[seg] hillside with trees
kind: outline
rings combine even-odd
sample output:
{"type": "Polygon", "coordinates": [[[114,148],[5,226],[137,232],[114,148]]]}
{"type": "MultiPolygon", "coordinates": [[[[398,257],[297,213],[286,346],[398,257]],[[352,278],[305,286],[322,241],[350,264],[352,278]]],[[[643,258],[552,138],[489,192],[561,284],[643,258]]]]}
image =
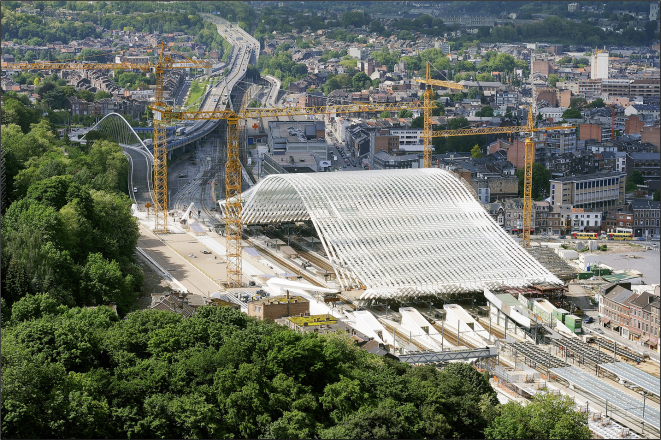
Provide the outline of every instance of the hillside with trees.
{"type": "Polygon", "coordinates": [[[46,294],[58,304],[70,307],[116,303],[119,314],[125,315],[135,307],[136,293],[142,288],[143,274],[133,257],[139,233],[137,222],[131,213],[127,187],[129,164],[117,142],[102,138],[79,147],[69,145],[67,138],[59,140],[48,118],[39,116],[41,112],[14,98],[5,96],[2,111],[3,157],[5,161],[6,196],[2,214],[1,263],[2,309],[11,308],[17,301],[39,294],[46,294]]]}
{"type": "Polygon", "coordinates": [[[2,437],[9,438],[443,438],[479,438],[498,414],[497,398],[486,376],[467,364],[453,364],[442,372],[431,366],[414,368],[361,350],[349,335],[338,333],[321,336],[314,333],[300,334],[279,325],[256,320],[238,311],[221,307],[201,307],[196,315],[185,319],[170,312],[150,310],[135,312],[122,321],[109,308],[86,309],[61,307],[46,294],[31,295],[15,303],[10,316],[3,316],[2,348],[2,437]]]}

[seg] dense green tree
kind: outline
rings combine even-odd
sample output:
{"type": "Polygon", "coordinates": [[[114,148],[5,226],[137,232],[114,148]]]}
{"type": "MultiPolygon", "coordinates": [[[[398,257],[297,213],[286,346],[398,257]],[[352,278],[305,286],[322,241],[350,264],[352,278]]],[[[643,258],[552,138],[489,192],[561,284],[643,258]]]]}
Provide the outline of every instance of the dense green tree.
{"type": "Polygon", "coordinates": [[[602,98],[597,98],[591,102],[587,105],[587,107],[592,108],[601,108],[606,107],[602,98]]]}
{"type": "Polygon", "coordinates": [[[93,102],[95,98],[95,94],[92,92],[88,90],[83,89],[79,91],[78,90],[77,96],[78,98],[89,102],[93,102]]]}
{"type": "Polygon", "coordinates": [[[475,145],[471,150],[471,157],[474,159],[478,159],[483,157],[483,154],[481,148],[477,145],[475,145]]]}
{"type": "Polygon", "coordinates": [[[411,128],[424,128],[424,116],[421,115],[413,119],[411,124],[411,128]]]}
{"type": "Polygon", "coordinates": [[[587,101],[583,98],[581,97],[577,97],[579,98],[575,98],[571,99],[570,104],[570,108],[575,109],[581,108],[587,105],[587,101]]]}
{"type": "MultiPolygon", "coordinates": [[[[29,101],[26,103],[12,97],[5,99],[0,110],[0,115],[3,125],[17,124],[25,134],[29,132],[30,125],[38,122],[39,118],[38,114],[28,106],[29,101]]],[[[5,133],[3,133],[4,138],[5,133]]]]}
{"type": "MultiPolygon", "coordinates": [[[[549,181],[551,176],[549,170],[542,164],[534,161],[532,169],[532,191],[531,195],[533,199],[538,200],[543,197],[547,197],[550,193],[550,185],[549,181]]],[[[515,173],[519,180],[519,197],[523,197],[524,185],[524,169],[520,168],[515,173]]]]}
{"type": "Polygon", "coordinates": [[[471,99],[475,99],[479,96],[481,96],[481,94],[478,88],[474,87],[471,87],[468,92],[467,96],[471,99]]]}
{"type": "Polygon", "coordinates": [[[637,170],[634,170],[628,180],[628,181],[637,185],[643,185],[644,183],[644,177],[641,171],[637,170]]]}
{"type": "Polygon", "coordinates": [[[559,79],[558,75],[553,73],[554,74],[549,74],[548,79],[549,86],[555,88],[557,83],[559,80],[559,79]]]}
{"type": "Polygon", "coordinates": [[[352,80],[352,84],[355,91],[361,91],[367,89],[371,86],[371,79],[363,72],[358,72],[353,76],[352,80]]]}
{"type": "Polygon", "coordinates": [[[100,90],[96,92],[94,99],[97,101],[102,99],[111,98],[112,96],[110,93],[102,90],[100,90]]]}
{"type": "Polygon", "coordinates": [[[563,112],[562,117],[564,119],[581,119],[582,115],[579,109],[573,108],[569,108],[563,112]]]}
{"type": "Polygon", "coordinates": [[[398,437],[413,438],[480,437],[497,410],[487,398],[494,393],[473,366],[456,367],[451,371],[439,371],[432,367],[413,368],[397,361],[382,358],[359,349],[349,335],[342,333],[323,335],[297,333],[273,323],[258,321],[238,311],[220,307],[201,307],[195,316],[184,319],[175,313],[152,310],[134,312],[121,321],[107,308],[66,310],[58,307],[46,296],[36,295],[17,302],[16,316],[2,332],[2,437],[49,438],[53,437],[284,438],[353,438],[398,437]]]}
{"type": "Polygon", "coordinates": [[[413,115],[412,111],[405,109],[403,109],[398,112],[398,118],[411,118],[413,115]]]}
{"type": "Polygon", "coordinates": [[[480,110],[475,113],[475,116],[482,117],[493,117],[494,115],[494,109],[490,106],[485,106],[480,110]]]}
{"type": "Polygon", "coordinates": [[[575,402],[567,395],[553,395],[545,393],[535,395],[532,402],[526,405],[522,405],[517,402],[510,402],[502,406],[501,413],[485,431],[486,439],[520,439],[525,438],[548,439],[561,439],[565,438],[580,439],[588,439],[592,437],[588,425],[587,414],[575,411],[575,402]]]}

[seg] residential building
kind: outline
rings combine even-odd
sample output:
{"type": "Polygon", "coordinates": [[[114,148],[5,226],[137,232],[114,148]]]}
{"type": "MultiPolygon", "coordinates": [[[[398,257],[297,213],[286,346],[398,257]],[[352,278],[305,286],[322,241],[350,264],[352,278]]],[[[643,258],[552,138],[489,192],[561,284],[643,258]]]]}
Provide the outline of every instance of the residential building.
{"type": "Polygon", "coordinates": [[[322,92],[311,92],[307,93],[303,93],[299,96],[298,103],[298,107],[306,107],[321,106],[325,105],[325,99],[322,92]]]}
{"type": "Polygon", "coordinates": [[[661,154],[659,153],[643,153],[634,152],[628,153],[627,168],[627,175],[636,170],[641,172],[645,180],[660,180],[661,176],[660,174],[661,168],[660,158],[661,154]]]}
{"type": "Polygon", "coordinates": [[[649,237],[649,238],[660,235],[660,201],[642,200],[633,199],[628,206],[628,211],[633,213],[633,233],[635,237],[649,237]]]}
{"type": "Polygon", "coordinates": [[[630,307],[627,301],[633,294],[630,283],[627,284],[612,285],[605,285],[600,289],[599,314],[601,323],[609,326],[612,330],[617,331],[623,336],[629,338],[628,332],[630,323],[630,307]]]}
{"type": "Polygon", "coordinates": [[[624,134],[639,134],[645,125],[645,121],[637,115],[632,115],[625,121],[625,125],[624,134]]]}
{"type": "Polygon", "coordinates": [[[625,116],[637,115],[644,120],[647,124],[651,124],[659,121],[660,111],[659,105],[643,104],[633,104],[625,109],[625,116]]]}
{"type": "Polygon", "coordinates": [[[542,115],[543,119],[548,120],[552,120],[549,122],[557,122],[563,119],[562,115],[566,108],[560,107],[547,107],[538,109],[538,113],[542,115]]]}
{"type": "Polygon", "coordinates": [[[349,48],[348,55],[359,60],[365,59],[366,55],[366,54],[364,50],[359,48],[354,47],[350,47],[352,48],[349,48]]]}
{"type": "Polygon", "coordinates": [[[616,232],[617,229],[620,228],[632,229],[633,225],[633,215],[631,212],[614,210],[609,212],[606,216],[605,220],[602,220],[601,228],[603,233],[612,232],[616,232]]]}
{"type": "Polygon", "coordinates": [[[658,153],[661,147],[661,127],[657,124],[653,126],[644,126],[640,133],[641,137],[641,142],[653,144],[657,148],[654,150],[658,153]]]}
{"type": "Polygon", "coordinates": [[[659,326],[660,293],[658,284],[654,289],[635,292],[631,290],[631,283],[606,284],[600,288],[599,305],[600,322],[604,325],[608,325],[611,329],[619,332],[621,336],[649,347],[658,349],[658,342],[660,335],[659,326]]]}
{"type": "Polygon", "coordinates": [[[577,208],[589,208],[598,209],[601,211],[608,211],[624,205],[624,199],[626,174],[617,172],[606,173],[590,174],[578,176],[573,176],[551,179],[551,204],[554,206],[565,206],[570,205],[577,208]]]}
{"type": "Polygon", "coordinates": [[[448,54],[450,53],[450,43],[448,42],[442,41],[444,42],[438,41],[434,43],[434,47],[437,49],[440,49],[443,53],[448,54]]]}
{"type": "Polygon", "coordinates": [[[424,148],[423,141],[421,137],[422,129],[400,128],[396,128],[390,129],[390,135],[397,136],[399,137],[399,144],[400,152],[422,152],[424,148]]]}
{"type": "Polygon", "coordinates": [[[554,69],[553,64],[549,61],[545,59],[537,59],[533,58],[531,61],[531,74],[537,72],[542,74],[547,77],[552,73],[554,73],[554,69]]]}
{"type": "Polygon", "coordinates": [[[661,80],[658,78],[644,78],[642,79],[636,79],[631,83],[630,88],[630,96],[635,97],[660,97],[660,86],[661,80]]]}
{"type": "Polygon", "coordinates": [[[600,143],[606,141],[611,140],[612,131],[610,125],[603,124],[579,124],[579,140],[595,140],[600,143]]]}
{"type": "MultiPolygon", "coordinates": [[[[519,198],[513,198],[509,199],[506,199],[501,202],[502,203],[504,218],[504,228],[508,233],[517,234],[522,232],[523,224],[523,199],[519,198]]],[[[532,209],[531,216],[531,233],[535,233],[534,225],[536,225],[536,211],[532,209]]]]}
{"type": "Polygon", "coordinates": [[[420,165],[420,159],[417,154],[410,154],[398,156],[389,155],[386,151],[380,151],[374,154],[373,169],[401,169],[418,168],[420,165]]]}
{"type": "Polygon", "coordinates": [[[586,100],[591,101],[595,97],[599,97],[601,94],[601,88],[602,83],[601,79],[579,79],[578,84],[578,94],[584,96],[586,100]]]}
{"type": "Polygon", "coordinates": [[[501,91],[496,91],[496,105],[500,108],[512,107],[517,108],[519,103],[519,92],[510,90],[505,90],[501,91]]]}
{"type": "Polygon", "coordinates": [[[481,177],[470,180],[470,184],[478,195],[478,198],[481,203],[492,203],[498,200],[502,200],[510,198],[516,198],[518,195],[518,178],[515,176],[491,176],[489,177],[481,177]]]}
{"type": "Polygon", "coordinates": [[[627,301],[630,310],[629,327],[630,339],[643,345],[647,345],[653,348],[658,344],[659,334],[659,292],[653,292],[645,291],[638,293],[634,293],[627,301]]]}
{"type": "Polygon", "coordinates": [[[572,208],[571,219],[572,232],[593,232],[601,230],[601,219],[602,217],[601,212],[597,212],[589,208],[572,208]]]}
{"type": "Polygon", "coordinates": [[[596,157],[591,151],[581,150],[560,154],[554,157],[549,157],[544,161],[546,168],[550,170],[552,178],[557,178],[578,175],[590,174],[598,171],[596,167],[596,157]]]}
{"type": "Polygon", "coordinates": [[[572,128],[568,129],[546,131],[543,135],[546,141],[546,157],[554,157],[566,153],[572,152],[577,150],[577,146],[576,129],[572,128]]]}
{"type": "Polygon", "coordinates": [[[535,231],[539,234],[541,233],[552,234],[552,223],[550,222],[549,215],[551,212],[551,206],[549,202],[545,201],[536,201],[533,202],[535,213],[535,231]]]}
{"type": "Polygon", "coordinates": [[[630,86],[633,81],[626,79],[603,79],[601,83],[602,94],[608,94],[610,99],[611,96],[626,97],[630,96],[630,86]]]}

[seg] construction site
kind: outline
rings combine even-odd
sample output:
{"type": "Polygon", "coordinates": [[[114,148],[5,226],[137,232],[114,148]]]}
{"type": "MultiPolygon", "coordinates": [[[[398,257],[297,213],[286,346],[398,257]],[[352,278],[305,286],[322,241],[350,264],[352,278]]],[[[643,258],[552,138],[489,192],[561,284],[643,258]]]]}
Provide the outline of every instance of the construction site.
{"type": "MultiPolygon", "coordinates": [[[[138,251],[140,259],[167,282],[166,293],[153,293],[150,307],[190,313],[203,304],[235,307],[252,316],[280,322],[299,331],[349,331],[360,344],[374,341],[380,351],[412,365],[445,365],[450,362],[468,362],[489,374],[502,402],[524,400],[542,391],[570,395],[580,411],[588,413],[592,432],[602,438],[659,438],[659,376],[642,371],[638,365],[655,361],[602,335],[583,332],[581,317],[567,311],[567,283],[577,272],[548,247],[531,245],[532,133],[536,131],[530,109],[527,126],[432,131],[432,87],[463,88],[455,83],[431,79],[429,63],[426,71],[424,100],[412,103],[348,104],[313,107],[246,108],[246,92],[228,90],[238,83],[251,56],[247,45],[223,81],[218,81],[209,93],[217,98],[197,112],[165,105],[159,87],[153,106],[153,149],[150,153],[154,180],[146,179],[147,206],[135,198],[134,213],[142,228],[138,251]],[[424,116],[423,168],[342,172],[272,174],[256,182],[246,171],[245,121],[291,120],[297,117],[421,109],[424,116]],[[468,186],[453,172],[431,167],[432,137],[492,133],[526,133],[523,231],[521,244],[501,228],[485,211],[468,186]],[[178,161],[201,162],[207,150],[212,158],[196,167],[184,186],[171,198],[168,166],[181,178],[178,161]],[[173,121],[192,122],[194,154],[185,154],[185,145],[168,140],[168,127],[173,121]]],[[[194,60],[174,61],[161,45],[160,61],[153,66],[159,79],[167,68],[200,68],[210,77],[212,65],[194,60]]],[[[38,64],[14,68],[61,69],[119,68],[115,65],[38,64]]],[[[123,148],[148,150],[144,143],[123,148]]],[[[150,69],[126,64],[124,69],[150,69]]]]}

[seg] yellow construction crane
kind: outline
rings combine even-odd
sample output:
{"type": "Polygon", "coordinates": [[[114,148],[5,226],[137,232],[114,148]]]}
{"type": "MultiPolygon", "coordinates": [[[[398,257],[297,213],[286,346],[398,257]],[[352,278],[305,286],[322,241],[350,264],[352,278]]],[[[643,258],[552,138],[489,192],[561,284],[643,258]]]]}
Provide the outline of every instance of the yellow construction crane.
{"type": "Polygon", "coordinates": [[[227,161],[225,167],[226,206],[225,213],[227,272],[227,287],[243,287],[242,274],[241,243],[242,235],[241,164],[239,158],[239,120],[253,118],[345,113],[396,111],[404,109],[420,109],[421,105],[412,103],[381,103],[377,104],[367,103],[357,103],[353,104],[311,107],[269,108],[253,108],[236,112],[230,109],[192,112],[176,111],[170,108],[153,108],[154,118],[163,121],[171,119],[180,120],[227,120],[227,161]]]}
{"type": "Polygon", "coordinates": [[[534,120],[532,106],[530,106],[526,126],[496,127],[475,128],[437,131],[432,131],[430,137],[444,137],[474,135],[524,132],[528,134],[525,141],[524,172],[524,198],[523,221],[523,237],[522,246],[526,248],[530,246],[530,236],[532,212],[532,170],[534,151],[534,144],[532,138],[532,133],[542,130],[546,131],[549,130],[568,129],[577,128],[574,126],[558,126],[539,128],[534,128],[534,120]]]}
{"type": "Polygon", "coordinates": [[[424,93],[424,112],[423,143],[424,147],[423,154],[423,167],[427,168],[431,167],[432,149],[432,141],[431,137],[432,127],[432,112],[433,108],[432,99],[433,94],[431,86],[433,85],[455,89],[462,90],[463,86],[455,82],[436,80],[431,78],[431,64],[428,60],[426,67],[426,77],[424,80],[420,79],[414,79],[414,81],[426,84],[426,89],[424,93]]]}
{"type": "MultiPolygon", "coordinates": [[[[212,67],[211,63],[201,60],[193,60],[170,48],[174,52],[185,58],[185,61],[177,61],[165,52],[166,44],[162,42],[158,45],[158,61],[154,63],[93,63],[76,61],[60,62],[12,63],[2,63],[3,70],[110,70],[118,69],[127,70],[154,71],[156,79],[156,95],[154,105],[149,107],[162,109],[169,108],[165,104],[163,96],[163,72],[167,69],[192,68],[202,68],[209,73],[212,67]]],[[[158,119],[155,114],[153,122],[154,170],[155,232],[168,232],[167,225],[168,204],[167,193],[167,153],[165,120],[158,119]]]]}

